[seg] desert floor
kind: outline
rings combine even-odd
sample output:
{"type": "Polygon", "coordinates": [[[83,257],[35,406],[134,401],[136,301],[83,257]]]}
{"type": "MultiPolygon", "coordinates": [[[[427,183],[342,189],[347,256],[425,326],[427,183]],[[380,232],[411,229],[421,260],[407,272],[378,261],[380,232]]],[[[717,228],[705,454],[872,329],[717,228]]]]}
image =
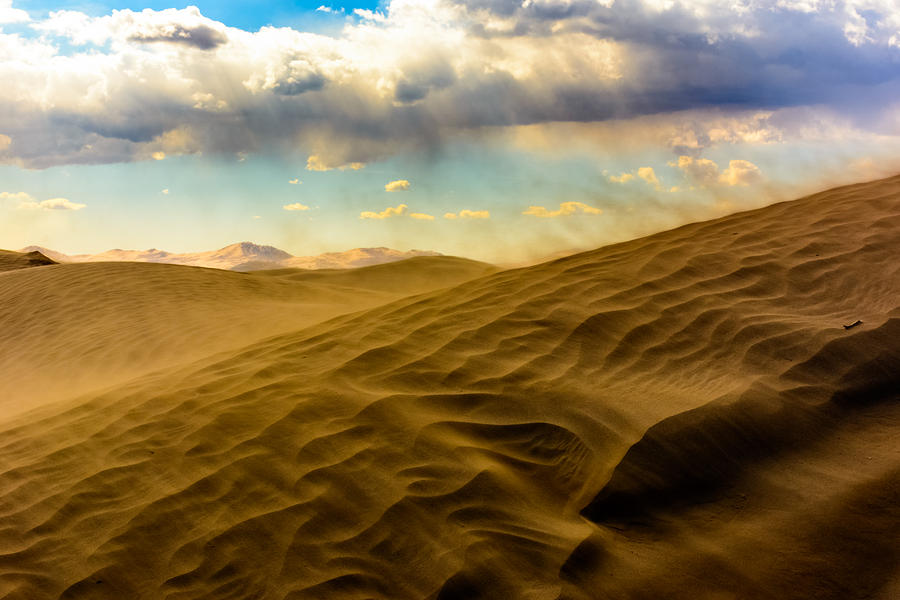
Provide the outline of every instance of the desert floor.
{"type": "Polygon", "coordinates": [[[239,272],[145,263],[46,264],[40,255],[0,254],[0,598],[19,599],[578,599],[897,599],[900,591],[900,177],[845,187],[525,268],[507,270],[451,257],[425,257],[355,270],[239,272]]]}

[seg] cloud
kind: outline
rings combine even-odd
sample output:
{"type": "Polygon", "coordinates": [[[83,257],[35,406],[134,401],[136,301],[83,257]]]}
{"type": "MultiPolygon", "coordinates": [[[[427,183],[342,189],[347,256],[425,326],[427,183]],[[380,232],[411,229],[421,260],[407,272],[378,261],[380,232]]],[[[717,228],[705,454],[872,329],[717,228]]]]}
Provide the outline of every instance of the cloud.
{"type": "MultiPolygon", "coordinates": [[[[307,163],[310,170],[350,169],[401,153],[434,150],[450,138],[563,121],[578,125],[695,111],[697,122],[670,133],[668,141],[675,153],[695,157],[708,145],[780,141],[793,124],[778,117],[804,105],[844,115],[858,126],[884,134],[882,118],[900,95],[900,6],[889,0],[650,1],[619,2],[588,0],[391,0],[376,12],[361,10],[334,37],[268,25],[252,33],[204,17],[197,8],[135,11],[124,9],[99,17],[65,9],[30,22],[29,33],[0,33],[0,79],[6,84],[0,103],[0,131],[16,140],[2,160],[29,167],[148,160],[155,152],[242,155],[262,151],[300,151],[319,160],[307,163]],[[176,147],[161,147],[171,131],[187,132],[191,141],[176,147]],[[737,113],[760,115],[743,123],[729,121],[737,113]]],[[[0,0],[0,20],[28,16],[0,0]]]]}
{"type": "Polygon", "coordinates": [[[630,173],[623,173],[618,176],[609,176],[609,181],[616,183],[623,184],[633,180],[634,179],[634,175],[630,173]]]}
{"type": "Polygon", "coordinates": [[[410,182],[407,180],[394,180],[385,185],[385,191],[389,192],[408,191],[410,190],[410,182]]]}
{"type": "Polygon", "coordinates": [[[0,151],[6,150],[10,146],[12,141],[10,137],[4,134],[0,134],[0,151]]]}
{"type": "Polygon", "coordinates": [[[310,209],[310,207],[298,202],[296,203],[288,204],[283,206],[283,209],[287,211],[306,211],[310,209]]]}
{"type": "Polygon", "coordinates": [[[151,157],[153,160],[160,161],[165,159],[166,157],[166,153],[162,151],[151,152],[151,157]]]}
{"type": "Polygon", "coordinates": [[[711,186],[717,184],[729,186],[747,186],[761,181],[763,177],[760,168],[751,162],[744,160],[730,160],[728,168],[720,172],[718,165],[709,159],[680,156],[677,161],[673,161],[669,164],[682,170],[693,184],[701,186],[711,186]]]}
{"type": "Polygon", "coordinates": [[[431,221],[435,220],[435,217],[431,215],[423,213],[409,213],[409,217],[414,219],[421,220],[427,220],[431,221]]]}
{"type": "Polygon", "coordinates": [[[38,201],[28,194],[24,192],[18,192],[14,193],[6,192],[0,192],[0,200],[9,200],[17,202],[17,208],[25,210],[75,211],[85,208],[86,204],[77,203],[61,197],[46,199],[48,200],[38,201]]]}
{"type": "Polygon", "coordinates": [[[384,219],[396,216],[402,216],[407,214],[408,210],[408,206],[405,204],[401,204],[395,207],[389,207],[378,213],[369,211],[361,212],[360,217],[362,219],[384,219]]]}
{"type": "Polygon", "coordinates": [[[731,186],[745,186],[762,181],[762,174],[759,168],[754,164],[745,160],[730,160],[729,167],[722,172],[719,178],[719,182],[731,186]]]}
{"type": "Polygon", "coordinates": [[[159,11],[147,9],[137,12],[127,9],[113,11],[111,15],[92,18],[81,12],[68,10],[52,11],[47,19],[33,24],[33,28],[41,32],[69,38],[76,45],[94,44],[101,45],[110,40],[120,43],[146,44],[165,43],[203,50],[212,50],[227,42],[226,28],[223,24],[204,17],[196,7],[189,6],[184,9],[166,9],[159,11]]]}
{"type": "Polygon", "coordinates": [[[27,22],[31,19],[26,11],[19,9],[12,8],[12,0],[0,0],[0,24],[27,22]]]}
{"type": "Polygon", "coordinates": [[[675,166],[684,172],[690,181],[698,185],[704,186],[712,184],[718,181],[719,173],[719,168],[716,163],[708,159],[682,155],[677,160],[670,163],[671,166],[675,166]]]}
{"type": "Polygon", "coordinates": [[[649,167],[640,167],[638,170],[638,177],[639,177],[648,183],[658,188],[660,187],[660,183],[657,177],[653,168],[648,166],[649,167]]]}
{"type": "Polygon", "coordinates": [[[560,204],[557,210],[551,211],[542,206],[531,206],[521,214],[544,218],[549,218],[572,215],[579,212],[584,214],[597,215],[601,214],[602,210],[577,201],[568,201],[560,204]]]}
{"type": "Polygon", "coordinates": [[[300,178],[296,178],[289,180],[288,184],[297,185],[303,183],[298,179],[300,178]]]}
{"type": "Polygon", "coordinates": [[[161,193],[164,195],[168,195],[170,194],[170,190],[167,188],[163,189],[162,188],[161,193]]]}
{"type": "Polygon", "coordinates": [[[320,5],[319,7],[315,9],[317,12],[321,12],[325,13],[332,14],[344,13],[344,8],[342,7],[338,9],[334,9],[333,7],[324,5],[320,5]]]}
{"type": "Polygon", "coordinates": [[[457,213],[448,212],[444,214],[444,218],[452,220],[455,219],[490,219],[490,212],[487,210],[483,210],[475,211],[467,209],[463,209],[457,213]]]}

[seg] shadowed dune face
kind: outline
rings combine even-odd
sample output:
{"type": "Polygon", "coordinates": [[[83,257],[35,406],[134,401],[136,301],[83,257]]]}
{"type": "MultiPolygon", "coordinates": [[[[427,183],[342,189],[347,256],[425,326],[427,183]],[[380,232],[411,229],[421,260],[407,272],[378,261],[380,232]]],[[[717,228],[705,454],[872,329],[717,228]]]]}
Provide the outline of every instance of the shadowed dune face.
{"type": "Polygon", "coordinates": [[[19,269],[56,264],[55,261],[36,251],[24,253],[4,250],[0,250],[0,272],[19,269]]]}
{"type": "MultiPolygon", "coordinates": [[[[900,424],[900,177],[839,189],[523,269],[487,274],[450,288],[362,307],[325,321],[293,324],[206,358],[197,356],[142,377],[5,422],[0,446],[0,598],[435,598],[889,598],[898,587],[900,457],[896,442],[900,424]]],[[[147,327],[174,328],[174,317],[196,301],[196,330],[240,320],[242,295],[220,314],[214,301],[227,277],[261,286],[260,296],[300,306],[330,281],[277,272],[249,276],[212,272],[207,295],[183,301],[143,290],[154,301],[147,327]]],[[[31,326],[35,349],[60,332],[80,331],[81,319],[61,310],[53,333],[31,326]]],[[[387,295],[383,280],[347,271],[331,284],[387,295]]],[[[107,352],[119,341],[88,338],[78,353],[107,352]]],[[[403,280],[414,281],[429,263],[407,263],[403,280]]],[[[109,265],[68,265],[99,269],[110,283],[122,277],[109,265]]],[[[111,294],[97,294],[97,310],[113,301],[111,294]]],[[[71,288],[84,275],[68,269],[71,288]]],[[[159,281],[183,275],[174,266],[159,281]]],[[[33,273],[64,273],[59,266],[33,273]]]]}

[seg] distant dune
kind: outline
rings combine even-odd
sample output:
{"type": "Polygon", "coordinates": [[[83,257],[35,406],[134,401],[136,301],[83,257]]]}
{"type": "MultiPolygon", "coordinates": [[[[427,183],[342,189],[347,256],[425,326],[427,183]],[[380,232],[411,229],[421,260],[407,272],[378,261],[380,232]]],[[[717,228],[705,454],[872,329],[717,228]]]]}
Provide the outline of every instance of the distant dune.
{"type": "Polygon", "coordinates": [[[19,251],[23,253],[37,251],[59,263],[78,262],[148,262],[186,265],[240,271],[251,271],[284,268],[323,269],[348,269],[392,262],[420,256],[441,256],[437,252],[420,250],[400,251],[389,248],[358,248],[341,252],[332,252],[315,256],[297,257],[275,247],[247,242],[239,242],[214,251],[177,254],[153,248],[148,250],[130,250],[114,249],[98,254],[69,255],[38,246],[29,246],[19,251]]]}
{"type": "Polygon", "coordinates": [[[0,272],[0,371],[15,399],[0,424],[0,598],[519,599],[893,599],[900,590],[900,191],[900,177],[833,190],[529,267],[502,271],[460,259],[431,257],[351,271],[232,273],[168,265],[63,264],[0,272]],[[32,398],[28,390],[35,381],[53,381],[32,398]]]}
{"type": "Polygon", "coordinates": [[[0,271],[4,271],[20,269],[31,267],[55,264],[55,262],[43,254],[37,251],[21,252],[16,252],[4,250],[0,250],[0,271]]]}

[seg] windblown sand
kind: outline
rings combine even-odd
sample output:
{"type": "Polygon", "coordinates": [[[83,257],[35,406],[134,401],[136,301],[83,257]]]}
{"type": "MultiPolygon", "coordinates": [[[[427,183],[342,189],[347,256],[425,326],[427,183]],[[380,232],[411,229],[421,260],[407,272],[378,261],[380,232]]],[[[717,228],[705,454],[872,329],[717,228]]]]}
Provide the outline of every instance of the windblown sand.
{"type": "Polygon", "coordinates": [[[899,177],[843,188],[527,268],[497,272],[482,264],[437,257],[340,272],[279,271],[249,275],[168,265],[98,263],[41,266],[0,272],[0,374],[3,380],[0,428],[0,598],[500,599],[703,598],[794,599],[896,598],[900,587],[900,189],[899,177]]]}

